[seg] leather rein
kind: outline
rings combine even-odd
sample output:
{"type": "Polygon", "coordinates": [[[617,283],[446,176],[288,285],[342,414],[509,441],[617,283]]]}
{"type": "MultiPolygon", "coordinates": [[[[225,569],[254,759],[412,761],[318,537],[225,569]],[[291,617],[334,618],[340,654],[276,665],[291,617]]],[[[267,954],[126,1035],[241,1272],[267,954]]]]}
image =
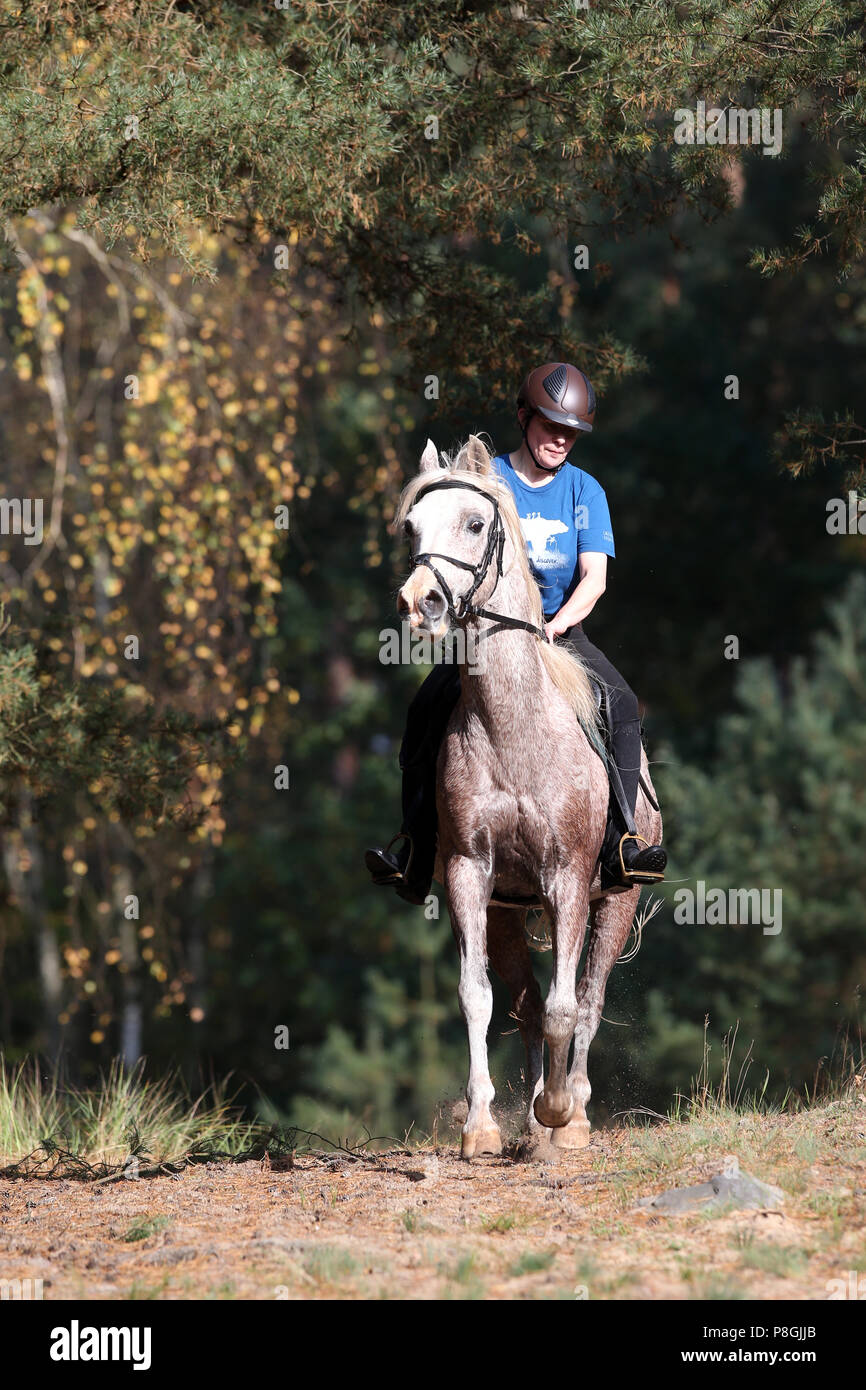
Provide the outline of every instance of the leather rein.
{"type": "Polygon", "coordinates": [[[497,499],[483,489],[471,483],[453,478],[445,478],[427,484],[419,490],[413,501],[413,505],[430,492],[446,488],[460,488],[473,490],[490,501],[494,509],[494,517],[489,529],[486,550],[481,560],[477,565],[437,552],[425,552],[411,557],[411,569],[423,564],[431,570],[441,588],[446,601],[449,616],[455,624],[473,616],[486,618],[506,627],[529,631],[544,641],[548,640],[544,629],[527,621],[494,612],[473,604],[471,600],[483,582],[495,557],[497,569],[497,585],[503,574],[502,562],[506,534],[497,499]],[[466,594],[457,597],[462,607],[458,613],[450,586],[432,562],[432,558],[440,558],[471,573],[473,577],[472,585],[466,594]]]}

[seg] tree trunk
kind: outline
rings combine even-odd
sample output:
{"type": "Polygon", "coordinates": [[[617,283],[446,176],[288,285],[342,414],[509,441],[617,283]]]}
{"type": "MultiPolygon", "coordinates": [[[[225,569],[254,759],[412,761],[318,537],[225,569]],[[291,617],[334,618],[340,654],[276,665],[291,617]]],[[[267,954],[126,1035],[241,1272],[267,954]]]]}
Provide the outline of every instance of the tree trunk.
{"type": "Polygon", "coordinates": [[[44,862],[32,794],[28,787],[22,787],[19,799],[20,816],[18,827],[7,831],[3,838],[3,860],[13,905],[17,903],[28,929],[32,931],[35,942],[42,999],[43,1035],[39,1048],[56,1063],[60,1052],[62,1030],[59,1019],[63,1000],[63,981],[60,951],[55,928],[46,912],[44,876],[44,862]]]}
{"type": "Polygon", "coordinates": [[[128,852],[125,846],[117,844],[113,851],[112,899],[117,921],[122,963],[121,1007],[119,1037],[119,1050],[124,1066],[130,1069],[136,1065],[142,1054],[142,1014],[140,964],[137,932],[138,918],[128,919],[125,915],[125,899],[134,893],[133,875],[129,863],[128,852]]]}

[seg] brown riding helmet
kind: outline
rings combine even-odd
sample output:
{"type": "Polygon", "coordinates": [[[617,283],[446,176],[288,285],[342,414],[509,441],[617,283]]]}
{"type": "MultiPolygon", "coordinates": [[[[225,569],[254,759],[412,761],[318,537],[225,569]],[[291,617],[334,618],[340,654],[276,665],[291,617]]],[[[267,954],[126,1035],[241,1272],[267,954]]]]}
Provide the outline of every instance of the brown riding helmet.
{"type": "Polygon", "coordinates": [[[553,422],[586,432],[591,432],[596,408],[596,396],[590,381],[583,372],[572,364],[553,362],[536,368],[527,375],[517,396],[517,407],[523,406],[542,415],[553,422]]]}

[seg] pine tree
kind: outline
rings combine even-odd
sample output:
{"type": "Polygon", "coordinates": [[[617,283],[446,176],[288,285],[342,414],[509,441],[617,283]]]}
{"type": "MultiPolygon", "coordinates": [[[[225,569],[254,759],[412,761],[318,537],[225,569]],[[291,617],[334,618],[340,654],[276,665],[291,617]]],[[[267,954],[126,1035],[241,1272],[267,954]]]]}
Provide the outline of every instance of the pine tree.
{"type": "Polygon", "coordinates": [[[768,1094],[779,1101],[789,1086],[802,1091],[824,1064],[838,1064],[846,1036],[855,1052],[862,1032],[861,998],[866,969],[862,922],[866,869],[862,849],[866,836],[866,578],[857,574],[829,609],[830,625],[815,637],[811,658],[797,657],[785,672],[763,658],[744,661],[736,683],[737,711],[717,721],[714,758],[706,769],[678,762],[671,748],[660,750],[656,781],[665,811],[665,829],[672,856],[664,892],[665,909],[649,923],[636,961],[613,972],[605,1016],[631,1024],[595,1044],[604,1057],[601,1091],[624,1094],[616,1075],[633,1072],[624,1087],[632,1102],[666,1106],[674,1089],[686,1091],[700,1064],[703,1023],[707,1013],[719,1063],[719,1039],[737,1026],[741,1059],[754,1041],[754,1067],[749,1083],[759,1088],[769,1070],[768,1094]],[[754,888],[778,894],[779,918],[762,922],[735,908],[740,920],[689,923],[675,920],[683,889],[695,893],[701,880],[708,893],[754,888]]]}

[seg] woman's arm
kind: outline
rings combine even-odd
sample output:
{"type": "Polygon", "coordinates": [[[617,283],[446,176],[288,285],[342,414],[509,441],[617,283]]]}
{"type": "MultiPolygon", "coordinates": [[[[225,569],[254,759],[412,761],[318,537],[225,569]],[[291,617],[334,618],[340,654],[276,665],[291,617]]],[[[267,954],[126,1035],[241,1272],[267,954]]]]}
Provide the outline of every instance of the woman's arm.
{"type": "Polygon", "coordinates": [[[552,641],[589,615],[606,588],[606,575],[608,556],[600,552],[587,551],[579,553],[578,560],[579,583],[569,598],[552,620],[544,625],[548,638],[552,641]]]}

